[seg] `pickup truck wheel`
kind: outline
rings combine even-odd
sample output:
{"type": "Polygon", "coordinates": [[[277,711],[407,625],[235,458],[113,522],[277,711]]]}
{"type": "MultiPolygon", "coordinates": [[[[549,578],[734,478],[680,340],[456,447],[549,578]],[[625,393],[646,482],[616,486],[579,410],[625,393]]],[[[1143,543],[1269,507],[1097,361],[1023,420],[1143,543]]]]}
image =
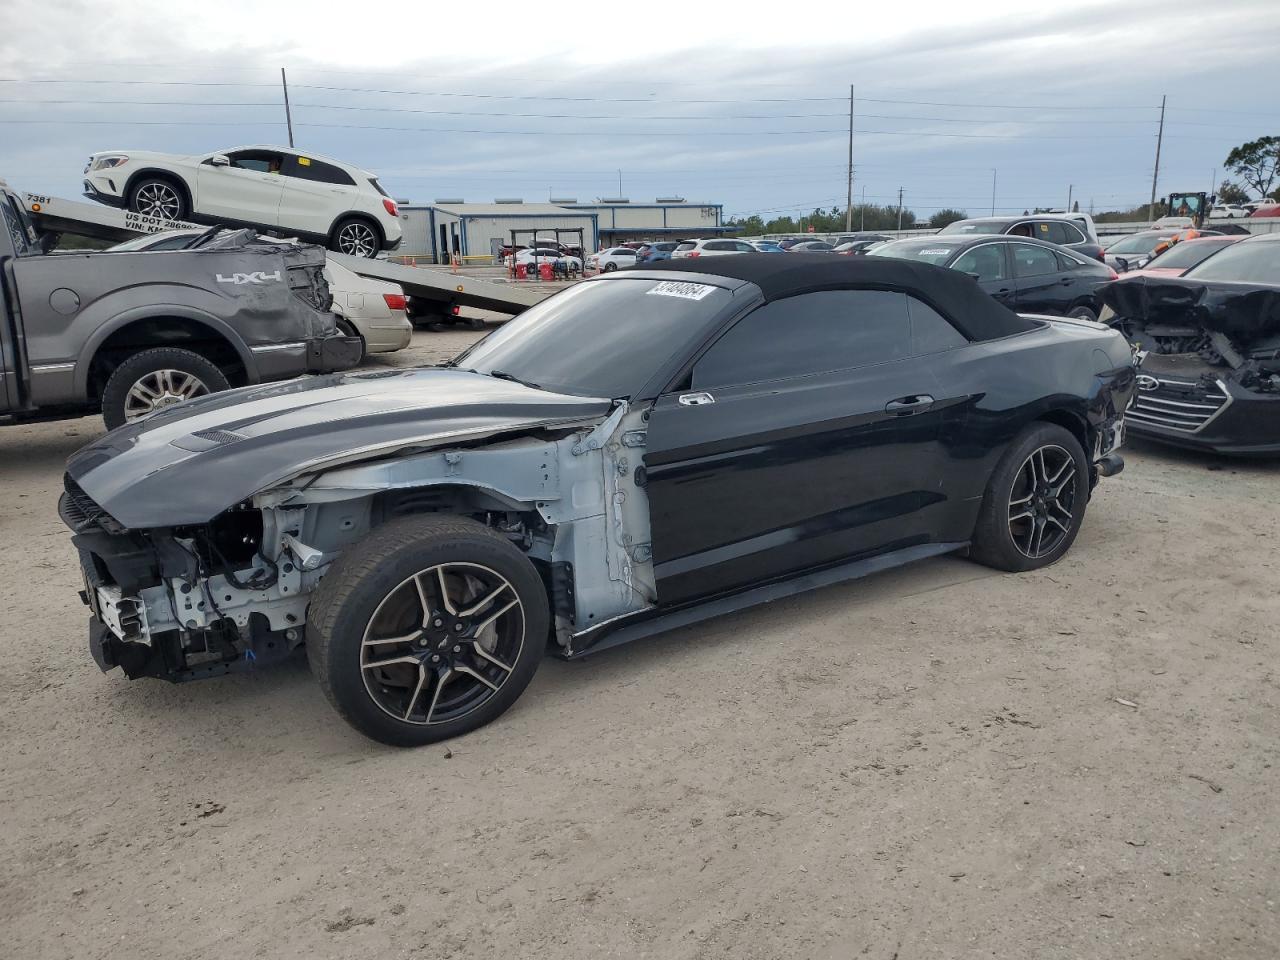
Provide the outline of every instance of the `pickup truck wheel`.
{"type": "Polygon", "coordinates": [[[129,209],[142,215],[156,217],[166,220],[182,220],[188,215],[185,199],[181,191],[168,179],[152,177],[139,180],[130,190],[128,201],[129,209]]]}
{"type": "Polygon", "coordinates": [[[102,398],[103,418],[108,429],[113,429],[172,405],[199,396],[228,389],[230,385],[225,375],[205,357],[184,349],[165,347],[141,351],[117,366],[107,381],[102,398]]]}
{"type": "Polygon", "coordinates": [[[342,253],[363,258],[375,258],[382,247],[376,228],[368,221],[359,217],[350,217],[343,220],[335,227],[329,249],[342,253]]]}
{"type": "Polygon", "coordinates": [[[307,648],[312,670],[331,703],[349,723],[370,738],[393,746],[417,746],[464,734],[492,721],[510,707],[528,685],[545,651],[550,616],[545,586],[531,562],[505,538],[475,521],[459,517],[418,516],[386,524],[343,553],[320,582],[307,613],[307,648]]]}
{"type": "Polygon", "coordinates": [[[991,476],[974,534],[971,556],[985,565],[1013,572],[1035,570],[1059,560],[1073,544],[1084,518],[1089,494],[1088,464],[1079,441],[1071,432],[1053,423],[1032,423],[1018,435],[1000,460],[991,476]]]}

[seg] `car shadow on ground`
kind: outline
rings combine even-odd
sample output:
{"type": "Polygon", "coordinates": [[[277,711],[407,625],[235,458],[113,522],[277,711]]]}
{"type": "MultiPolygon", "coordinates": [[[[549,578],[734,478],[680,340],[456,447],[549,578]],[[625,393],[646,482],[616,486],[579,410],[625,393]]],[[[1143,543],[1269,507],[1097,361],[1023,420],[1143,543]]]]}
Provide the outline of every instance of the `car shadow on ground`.
{"type": "MultiPolygon", "coordinates": [[[[542,662],[529,688],[509,711],[488,727],[498,737],[504,727],[536,730],[553,723],[590,723],[590,719],[573,719],[573,714],[585,710],[593,719],[615,690],[638,682],[654,684],[655,692],[664,688],[664,678],[707,658],[749,654],[754,646],[774,647],[799,622],[815,625],[845,613],[853,606],[893,602],[1003,574],[954,557],[941,557],[778,601],[616,647],[579,660],[566,661],[549,654],[542,662]]],[[[304,650],[298,649],[283,662],[241,673],[176,685],[152,679],[127,681],[116,672],[108,675],[110,711],[126,718],[129,730],[148,729],[149,735],[181,741],[211,727],[219,731],[219,738],[244,750],[269,749],[286,728],[307,752],[362,756],[372,751],[397,751],[369,741],[346,724],[330,706],[311,672],[304,650]]]]}
{"type": "Polygon", "coordinates": [[[1271,476],[1280,471],[1280,454],[1260,457],[1228,456],[1211,452],[1173,446],[1130,435],[1126,439],[1122,453],[1129,450],[1142,455],[1144,467],[1162,465],[1201,468],[1211,471],[1229,471],[1233,473],[1260,476],[1271,476]]]}

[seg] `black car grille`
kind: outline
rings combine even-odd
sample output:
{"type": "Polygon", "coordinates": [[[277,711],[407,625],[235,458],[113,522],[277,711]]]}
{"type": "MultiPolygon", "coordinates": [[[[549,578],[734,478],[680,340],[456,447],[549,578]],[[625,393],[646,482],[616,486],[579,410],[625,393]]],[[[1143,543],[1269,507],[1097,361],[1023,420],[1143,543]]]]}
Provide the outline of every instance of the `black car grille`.
{"type": "Polygon", "coordinates": [[[1207,383],[1155,377],[1140,375],[1138,391],[1126,416],[1127,422],[1186,433],[1198,433],[1230,403],[1230,397],[1218,380],[1207,383]]]}
{"type": "Polygon", "coordinates": [[[68,474],[64,476],[64,494],[59,503],[59,513],[64,522],[76,532],[93,525],[106,516],[106,512],[93,501],[68,474]]]}

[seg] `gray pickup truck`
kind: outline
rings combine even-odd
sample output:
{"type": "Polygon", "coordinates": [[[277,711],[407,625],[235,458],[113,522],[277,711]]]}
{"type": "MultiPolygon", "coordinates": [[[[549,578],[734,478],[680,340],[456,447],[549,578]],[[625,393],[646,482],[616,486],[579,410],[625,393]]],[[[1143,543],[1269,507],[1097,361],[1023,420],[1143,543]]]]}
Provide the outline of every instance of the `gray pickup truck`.
{"type": "Polygon", "coordinates": [[[257,243],[250,231],[210,231],[187,249],[157,252],[47,253],[19,198],[0,180],[0,419],[49,419],[100,410],[109,429],[192,397],[245,385],[349,368],[360,360],[360,339],[342,336],[329,309],[331,295],[324,277],[325,251],[318,246],[257,243]]]}

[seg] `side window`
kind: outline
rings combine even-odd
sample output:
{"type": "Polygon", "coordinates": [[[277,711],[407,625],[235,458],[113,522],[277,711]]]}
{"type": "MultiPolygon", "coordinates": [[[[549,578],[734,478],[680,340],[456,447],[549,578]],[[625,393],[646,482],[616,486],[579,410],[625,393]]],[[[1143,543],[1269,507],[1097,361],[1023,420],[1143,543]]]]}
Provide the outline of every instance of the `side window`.
{"type": "Polygon", "coordinates": [[[1070,271],[1079,269],[1084,265],[1078,260],[1062,253],[1056,253],[1061,270],[1066,271],[1070,271]]]}
{"type": "Polygon", "coordinates": [[[789,378],[901,359],[913,353],[906,294],[871,290],[839,290],[810,293],[766,303],[741,320],[722,336],[693,367],[692,387],[700,389],[789,378]]]}
{"type": "Polygon", "coordinates": [[[911,335],[911,352],[914,357],[936,353],[966,345],[970,342],[945,318],[925,302],[907,295],[906,299],[910,321],[911,335]]]}
{"type": "Polygon", "coordinates": [[[1074,224],[1070,223],[1060,224],[1067,238],[1062,243],[1070,244],[1087,242],[1086,238],[1082,230],[1074,224]]]}
{"type": "Polygon", "coordinates": [[[304,156],[290,156],[285,166],[286,175],[299,179],[331,184],[354,186],[355,182],[346,172],[331,164],[304,156]]]}
{"type": "Polygon", "coordinates": [[[749,244],[741,241],[734,241],[734,248],[740,252],[755,252],[755,248],[749,244]]]}
{"type": "Polygon", "coordinates": [[[1010,245],[1014,268],[1014,277],[1019,278],[1026,278],[1048,274],[1058,273],[1059,269],[1057,257],[1052,250],[1042,247],[1016,243],[1010,245]]]}
{"type": "Polygon", "coordinates": [[[952,269],[975,276],[979,282],[1003,280],[1007,279],[1007,272],[1003,244],[995,243],[984,243],[973,248],[963,254],[951,265],[952,269]]]}
{"type": "Polygon", "coordinates": [[[231,167],[263,173],[280,173],[283,165],[284,158],[283,154],[271,151],[259,150],[243,150],[227,154],[231,167]]]}

